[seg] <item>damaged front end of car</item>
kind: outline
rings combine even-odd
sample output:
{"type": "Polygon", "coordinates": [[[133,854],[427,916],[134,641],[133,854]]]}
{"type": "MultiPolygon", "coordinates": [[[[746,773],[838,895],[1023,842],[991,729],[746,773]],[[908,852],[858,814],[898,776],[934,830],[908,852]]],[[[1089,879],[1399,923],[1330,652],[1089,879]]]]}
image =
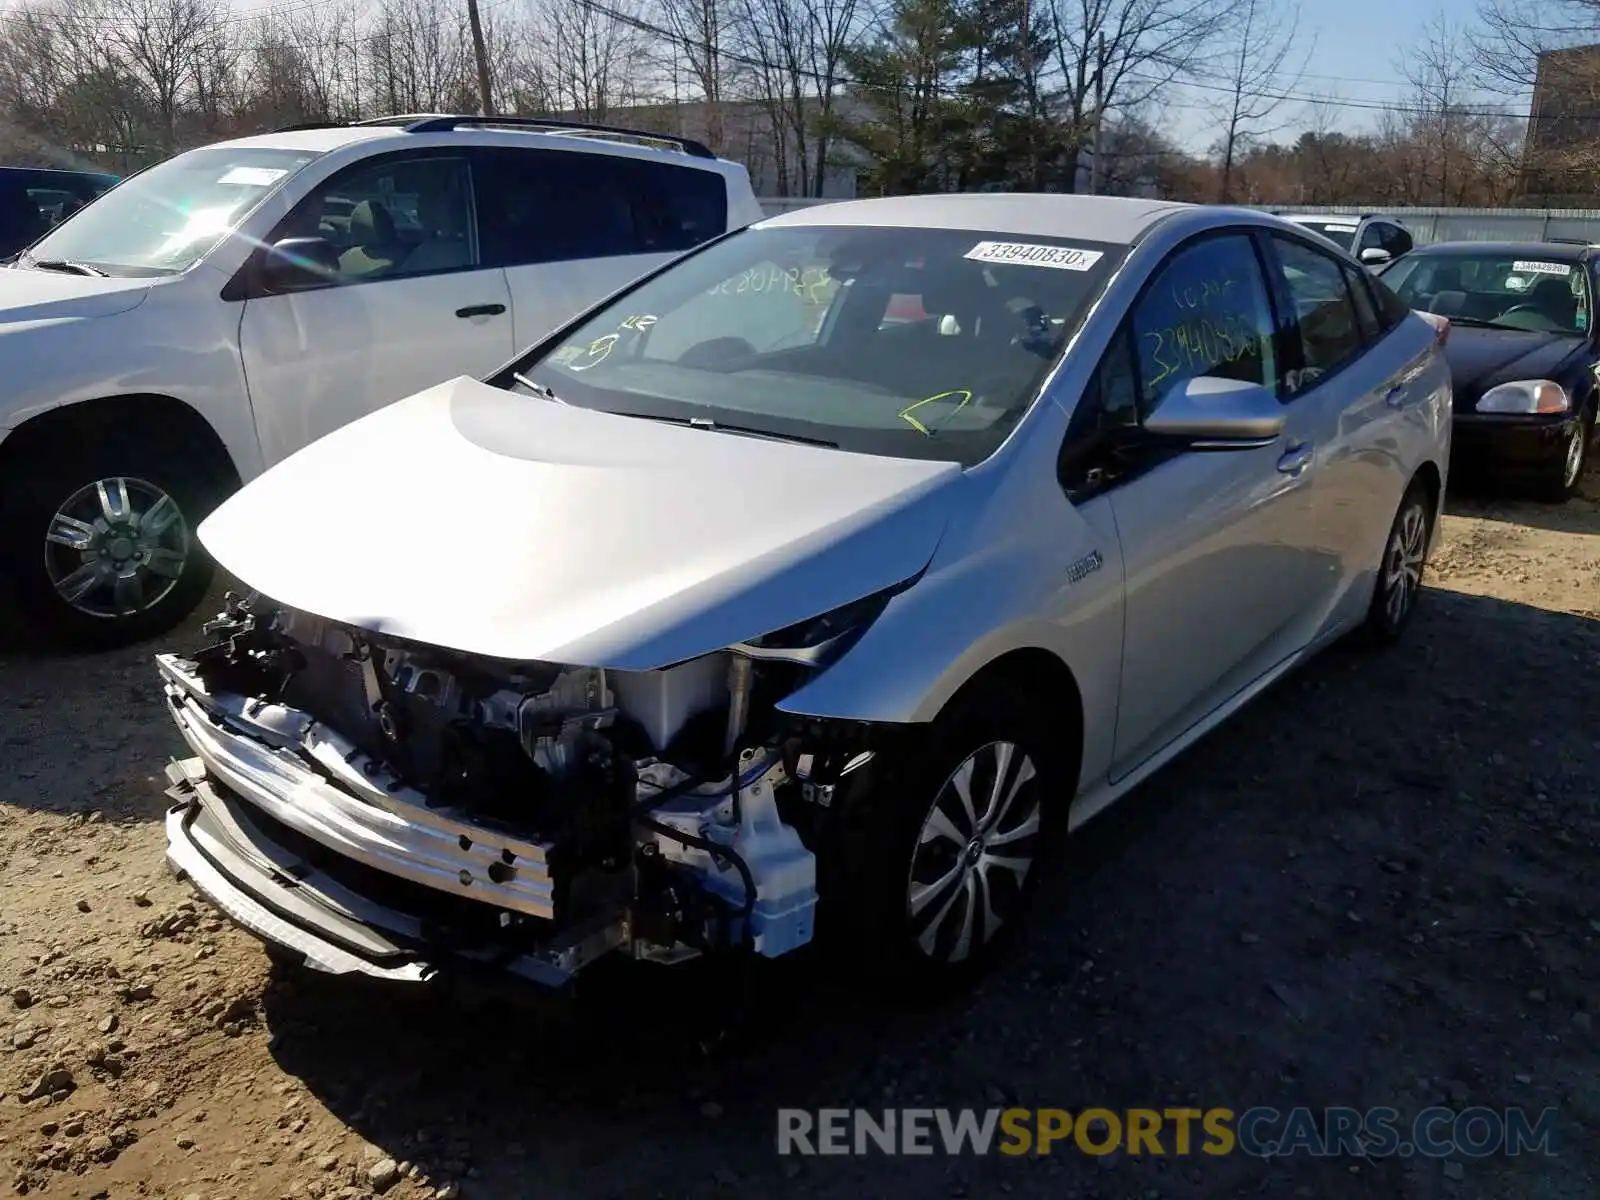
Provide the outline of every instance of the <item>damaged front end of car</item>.
{"type": "Polygon", "coordinates": [[[419,982],[479,967],[559,988],[598,958],[617,955],[668,963],[735,950],[780,957],[813,941],[818,897],[818,859],[837,789],[871,761],[880,727],[789,717],[775,703],[839,655],[888,600],[885,593],[773,635],[657,670],[624,671],[572,665],[491,660],[392,638],[249,596],[228,595],[225,611],[204,627],[211,644],[191,656],[157,657],[170,710],[193,755],[170,766],[169,863],[238,923],[295,959],[321,971],[419,982]]]}

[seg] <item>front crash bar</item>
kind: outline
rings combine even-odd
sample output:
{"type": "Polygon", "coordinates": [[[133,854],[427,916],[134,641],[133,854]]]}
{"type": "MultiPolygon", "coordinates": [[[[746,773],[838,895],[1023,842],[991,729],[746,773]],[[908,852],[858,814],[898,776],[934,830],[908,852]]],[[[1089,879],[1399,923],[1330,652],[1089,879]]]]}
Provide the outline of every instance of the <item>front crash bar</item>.
{"type": "Polygon", "coordinates": [[[465,819],[446,809],[428,809],[423,795],[304,712],[228,694],[211,694],[184,659],[162,654],[157,659],[174,721],[208,773],[230,790],[295,831],[356,862],[419,885],[540,918],[554,919],[553,886],[546,859],[547,846],[465,819]]]}
{"type": "Polygon", "coordinates": [[[258,938],[288,950],[312,969],[335,975],[356,974],[391,982],[428,984],[458,965],[467,969],[488,968],[543,987],[562,988],[589,962],[629,943],[629,927],[624,919],[601,920],[571,931],[534,953],[508,954],[496,949],[456,949],[436,953],[423,934],[421,917],[367,899],[327,875],[288,848],[276,842],[251,820],[249,806],[212,783],[201,760],[193,758],[169,765],[171,806],[166,817],[168,867],[189,880],[212,904],[258,938]]]}

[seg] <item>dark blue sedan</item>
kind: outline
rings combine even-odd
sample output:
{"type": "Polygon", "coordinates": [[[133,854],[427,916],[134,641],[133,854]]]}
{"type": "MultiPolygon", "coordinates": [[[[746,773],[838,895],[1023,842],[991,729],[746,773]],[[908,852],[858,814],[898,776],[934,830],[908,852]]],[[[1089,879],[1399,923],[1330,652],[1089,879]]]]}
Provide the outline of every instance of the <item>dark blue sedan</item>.
{"type": "Polygon", "coordinates": [[[1455,388],[1452,472],[1465,479],[1478,476],[1529,486],[1546,499],[1562,502],[1578,491],[1594,445],[1600,390],[1600,336],[1596,316],[1596,258],[1600,248],[1572,244],[1455,242],[1421,246],[1380,273],[1384,281],[1410,307],[1448,318],[1451,327],[1446,349],[1455,388]]]}

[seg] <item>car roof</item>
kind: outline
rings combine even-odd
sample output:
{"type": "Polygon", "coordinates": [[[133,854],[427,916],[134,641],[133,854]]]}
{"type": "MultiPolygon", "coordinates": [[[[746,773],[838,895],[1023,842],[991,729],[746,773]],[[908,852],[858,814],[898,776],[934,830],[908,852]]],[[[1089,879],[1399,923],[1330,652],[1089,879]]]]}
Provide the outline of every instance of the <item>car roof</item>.
{"type": "Polygon", "coordinates": [[[960,193],[829,202],[796,209],[758,222],[756,228],[845,225],[905,228],[929,228],[1070,238],[1113,244],[1131,244],[1166,215],[1199,207],[1195,205],[1164,201],[1075,194],[1039,193],[960,193]]]}
{"type": "Polygon", "coordinates": [[[1455,253],[1472,253],[1565,262],[1579,262],[1593,257],[1593,247],[1568,243],[1542,242],[1504,242],[1455,241],[1432,243],[1416,247],[1412,254],[1431,255],[1455,253]]]}

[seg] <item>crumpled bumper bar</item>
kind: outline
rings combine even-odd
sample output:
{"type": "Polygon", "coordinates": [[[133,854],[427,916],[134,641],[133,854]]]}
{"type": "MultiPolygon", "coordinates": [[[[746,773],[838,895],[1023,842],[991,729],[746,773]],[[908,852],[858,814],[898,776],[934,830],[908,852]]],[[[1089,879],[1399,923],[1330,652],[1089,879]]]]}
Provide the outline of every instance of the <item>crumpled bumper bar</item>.
{"type": "Polygon", "coordinates": [[[456,948],[442,955],[428,942],[420,916],[372,900],[334,879],[256,824],[248,805],[214,784],[200,758],[191,758],[168,767],[175,803],[166,817],[168,863],[220,909],[254,935],[291,951],[309,968],[336,975],[357,974],[392,982],[425,983],[458,966],[484,968],[542,986],[559,987],[569,983],[583,966],[626,943],[626,926],[598,921],[573,930],[536,951],[510,954],[495,948],[456,948]]]}
{"type": "Polygon", "coordinates": [[[544,844],[528,841],[426,806],[424,796],[304,712],[228,694],[211,695],[182,659],[163,654],[157,658],[174,720],[211,777],[285,826],[343,856],[406,881],[536,917],[554,919],[553,890],[544,844]]]}

